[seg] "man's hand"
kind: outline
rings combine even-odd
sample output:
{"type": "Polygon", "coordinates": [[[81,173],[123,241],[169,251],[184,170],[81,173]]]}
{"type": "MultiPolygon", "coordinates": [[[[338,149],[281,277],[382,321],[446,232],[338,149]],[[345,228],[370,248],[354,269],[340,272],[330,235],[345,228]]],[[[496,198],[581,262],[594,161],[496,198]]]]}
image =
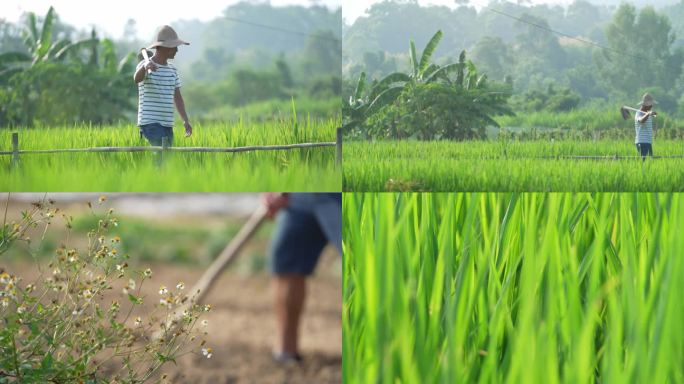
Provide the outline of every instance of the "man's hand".
{"type": "Polygon", "coordinates": [[[149,71],[154,72],[158,69],[156,68],[158,68],[156,64],[150,60],[149,59],[145,65],[145,69],[148,73],[149,71]]]}
{"type": "Polygon", "coordinates": [[[190,137],[192,134],[192,127],[189,121],[184,121],[185,133],[185,137],[190,137]]]}
{"type": "Polygon", "coordinates": [[[657,113],[651,110],[652,111],[645,112],[643,116],[639,119],[638,118],[639,123],[644,124],[648,119],[648,118],[652,116],[655,117],[657,116],[657,113]]]}
{"type": "Polygon", "coordinates": [[[150,60],[147,60],[143,66],[137,69],[134,75],[134,80],[137,84],[138,83],[142,82],[149,72],[150,73],[156,71],[158,67],[155,63],[150,60]]]}
{"type": "Polygon", "coordinates": [[[277,212],[281,209],[285,207],[289,204],[289,196],[285,193],[276,193],[271,192],[262,194],[262,203],[266,206],[267,210],[267,218],[273,218],[277,212]]]}

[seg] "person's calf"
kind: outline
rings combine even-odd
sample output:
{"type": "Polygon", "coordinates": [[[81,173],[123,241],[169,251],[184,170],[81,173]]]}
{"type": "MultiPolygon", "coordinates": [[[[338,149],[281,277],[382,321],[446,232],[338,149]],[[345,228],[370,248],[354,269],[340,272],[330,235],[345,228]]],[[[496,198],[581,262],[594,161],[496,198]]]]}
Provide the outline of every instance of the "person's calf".
{"type": "Polygon", "coordinates": [[[299,355],[298,344],[300,319],[303,311],[305,296],[305,276],[301,275],[276,275],[273,280],[275,295],[274,310],[276,315],[277,325],[277,333],[276,344],[274,350],[274,355],[282,355],[286,357],[299,355]]]}

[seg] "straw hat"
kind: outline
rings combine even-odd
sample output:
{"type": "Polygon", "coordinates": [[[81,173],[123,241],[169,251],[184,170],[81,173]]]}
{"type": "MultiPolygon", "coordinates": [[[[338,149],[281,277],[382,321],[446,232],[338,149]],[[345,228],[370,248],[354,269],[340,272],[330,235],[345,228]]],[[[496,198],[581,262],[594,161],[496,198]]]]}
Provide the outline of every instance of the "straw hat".
{"type": "Polygon", "coordinates": [[[180,45],[189,45],[189,43],[184,41],[180,39],[175,31],[169,25],[165,25],[158,30],[157,35],[156,41],[151,44],[147,49],[150,49],[161,46],[163,47],[172,48],[178,47],[180,45]]]}
{"type": "Polygon", "coordinates": [[[653,106],[654,104],[658,104],[657,101],[654,100],[653,96],[649,93],[645,93],[642,98],[641,102],[637,105],[642,106],[653,106]]]}

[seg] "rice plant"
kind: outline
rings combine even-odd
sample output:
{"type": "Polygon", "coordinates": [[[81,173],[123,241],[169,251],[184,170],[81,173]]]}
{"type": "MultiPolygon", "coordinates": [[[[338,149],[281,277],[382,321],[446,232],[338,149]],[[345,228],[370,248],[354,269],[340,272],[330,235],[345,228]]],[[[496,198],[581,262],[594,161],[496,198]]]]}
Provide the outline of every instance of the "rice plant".
{"type": "Polygon", "coordinates": [[[343,312],[343,371],[345,383],[684,383],[684,312],[679,294],[684,291],[684,238],[679,231],[684,225],[684,196],[673,194],[484,194],[346,193],[343,202],[344,297],[343,312]]]}
{"type": "MultiPolygon", "coordinates": [[[[284,151],[267,151],[236,153],[169,153],[164,155],[163,165],[159,167],[157,153],[146,152],[126,153],[89,153],[21,154],[18,168],[12,166],[10,156],[0,156],[0,190],[7,191],[269,191],[300,190],[339,191],[341,187],[341,172],[335,165],[335,148],[307,148],[284,151]]],[[[228,147],[257,146],[335,141],[335,129],[341,123],[335,118],[326,120],[313,120],[262,122],[240,121],[230,124],[195,125],[193,136],[186,139],[177,128],[173,144],[177,147],[228,147]]],[[[71,127],[59,127],[19,130],[19,145],[22,150],[79,148],[118,146],[144,146],[148,143],[138,136],[138,127],[131,125],[100,127],[81,126],[71,127]]],[[[11,130],[0,131],[0,151],[11,151],[11,130]]]]}
{"type": "MultiPolygon", "coordinates": [[[[617,105],[608,102],[604,103],[593,103],[593,105],[567,111],[554,111],[548,110],[530,111],[513,115],[497,116],[496,121],[503,127],[519,127],[523,132],[537,127],[539,133],[548,130],[565,130],[569,134],[582,134],[577,131],[584,131],[583,134],[595,134],[613,138],[633,136],[633,123],[631,119],[624,121],[619,118],[619,110],[617,105]]],[[[659,131],[667,136],[672,135],[681,136],[684,125],[684,120],[671,115],[660,109],[656,123],[659,131]]]]}
{"type": "Polygon", "coordinates": [[[656,156],[683,156],[679,158],[660,158],[641,160],[634,145],[628,141],[584,141],[564,140],[559,142],[549,141],[523,142],[519,141],[429,142],[404,141],[394,142],[348,142],[344,144],[343,187],[346,191],[554,191],[684,191],[684,149],[680,141],[669,140],[658,141],[653,145],[656,156]],[[606,157],[602,159],[585,159],[572,156],[587,156],[606,157]]]}

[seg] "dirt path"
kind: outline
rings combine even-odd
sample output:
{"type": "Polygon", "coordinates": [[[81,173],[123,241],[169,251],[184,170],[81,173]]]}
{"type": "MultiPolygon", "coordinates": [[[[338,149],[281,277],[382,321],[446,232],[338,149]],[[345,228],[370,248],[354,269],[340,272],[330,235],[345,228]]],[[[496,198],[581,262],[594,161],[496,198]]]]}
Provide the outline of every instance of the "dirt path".
{"type": "MultiPolygon", "coordinates": [[[[246,277],[224,274],[205,301],[212,304],[213,308],[206,318],[209,322],[208,330],[214,354],[210,360],[200,355],[187,356],[180,360],[177,368],[169,366],[167,372],[174,382],[200,384],[219,383],[341,383],[341,288],[339,280],[327,278],[314,278],[310,280],[308,299],[303,320],[301,345],[305,360],[301,366],[282,367],[272,362],[270,352],[276,326],[271,313],[271,292],[267,276],[246,277]]],[[[190,280],[185,270],[166,267],[156,267],[155,274],[172,283],[177,280],[194,281],[200,276],[194,271],[190,280]]]]}

